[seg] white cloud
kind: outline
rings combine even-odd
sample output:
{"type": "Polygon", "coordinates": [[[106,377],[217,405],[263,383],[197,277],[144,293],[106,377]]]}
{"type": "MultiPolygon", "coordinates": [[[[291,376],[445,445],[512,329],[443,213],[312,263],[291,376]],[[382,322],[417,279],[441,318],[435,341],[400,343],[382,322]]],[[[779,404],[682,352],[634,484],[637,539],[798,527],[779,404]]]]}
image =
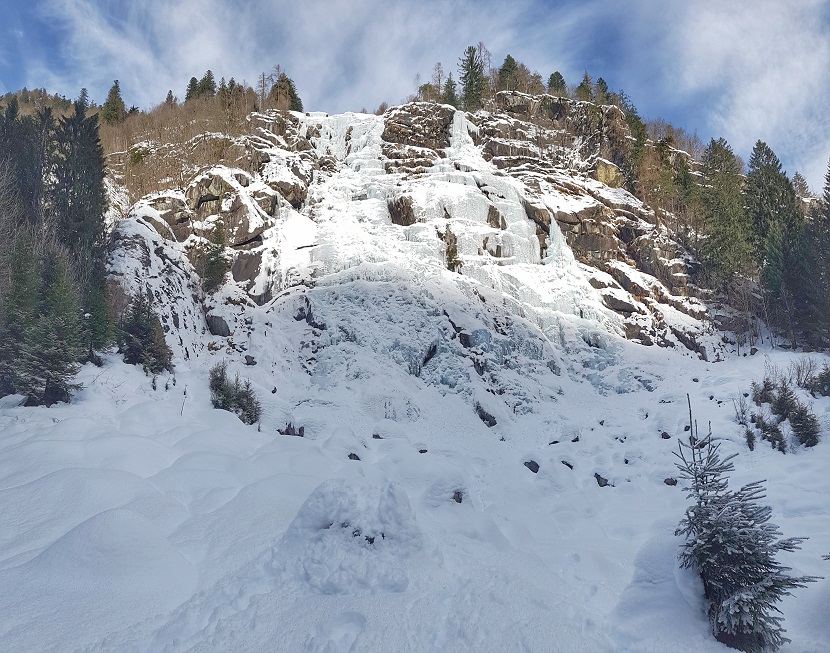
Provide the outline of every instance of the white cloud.
{"type": "Polygon", "coordinates": [[[673,120],[686,128],[729,139],[735,150],[747,156],[756,138],[764,140],[778,153],[790,173],[799,169],[813,186],[820,186],[830,151],[830,129],[823,107],[830,103],[830,37],[826,0],[725,0],[678,3],[661,0],[583,0],[499,2],[492,0],[424,0],[404,3],[385,0],[325,1],[261,0],[255,3],[214,0],[148,0],[123,4],[101,0],[44,0],[41,11],[66,37],[61,46],[62,65],[46,59],[44,53],[25,53],[26,83],[75,96],[82,85],[88,87],[94,99],[102,100],[114,78],[119,78],[126,103],[147,107],[161,101],[169,88],[181,97],[190,76],[200,77],[206,69],[253,84],[259,73],[279,64],[295,80],[307,109],[334,112],[376,107],[383,100],[395,103],[414,91],[414,74],[429,78],[435,61],[442,61],[445,72],[453,71],[465,46],[483,41],[492,52],[495,67],[508,52],[546,77],[556,68],[571,82],[585,70],[605,77],[613,88],[625,87],[646,115],[673,120]]]}
{"type": "Polygon", "coordinates": [[[354,110],[386,100],[395,103],[412,92],[415,73],[428,77],[436,60],[442,62],[446,71],[454,70],[464,47],[482,41],[501,58],[509,50],[532,65],[539,59],[545,65],[556,50],[563,50],[572,19],[565,11],[552,29],[531,19],[540,10],[531,2],[500,4],[470,0],[426,0],[417,4],[369,0],[335,3],[318,0],[300,3],[283,0],[269,0],[252,5],[214,0],[183,1],[153,0],[128,5],[119,15],[102,0],[44,0],[43,13],[63,28],[67,38],[60,51],[71,73],[56,72],[42,59],[28,62],[30,82],[75,95],[82,84],[90,88],[94,98],[102,98],[116,76],[120,80],[125,99],[145,107],[162,100],[168,88],[181,95],[190,76],[200,76],[209,67],[216,74],[254,82],[258,74],[280,64],[295,80],[308,108],[331,111],[354,110]],[[527,31],[536,36],[527,40],[527,31]]]}
{"type": "Polygon", "coordinates": [[[830,120],[824,108],[830,103],[830,28],[826,17],[827,3],[821,0],[800,0],[796,1],[758,0],[752,3],[730,0],[716,3],[696,3],[679,25],[674,55],[681,64],[680,91],[689,95],[701,93],[714,98],[711,106],[702,108],[709,118],[712,131],[727,138],[737,151],[749,154],[756,140],[764,140],[778,153],[790,175],[799,169],[813,186],[820,187],[830,150],[830,120]]]}

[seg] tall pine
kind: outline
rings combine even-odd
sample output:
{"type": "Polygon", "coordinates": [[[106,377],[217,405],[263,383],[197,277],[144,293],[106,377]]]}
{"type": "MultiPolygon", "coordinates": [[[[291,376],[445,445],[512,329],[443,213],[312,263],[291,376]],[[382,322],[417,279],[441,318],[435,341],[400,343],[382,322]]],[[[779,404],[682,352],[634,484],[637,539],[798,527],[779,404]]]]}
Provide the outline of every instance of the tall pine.
{"type": "Polygon", "coordinates": [[[780,284],[786,275],[784,267],[790,257],[788,253],[796,244],[801,223],[801,215],[794,187],[783,171],[779,159],[767,144],[759,140],[755,145],[751,154],[745,188],[746,210],[752,225],[752,242],[757,265],[768,278],[774,281],[775,285],[766,285],[767,290],[778,296],[781,292],[780,284]],[[769,259],[770,252],[781,252],[775,259],[769,259]],[[770,266],[776,269],[767,271],[770,266]]]}
{"type": "Polygon", "coordinates": [[[498,72],[498,84],[497,88],[499,91],[506,90],[517,90],[518,86],[518,65],[515,59],[509,54],[508,54],[498,72]]]}
{"type": "Polygon", "coordinates": [[[115,80],[102,107],[101,116],[103,122],[110,125],[114,125],[123,121],[127,115],[126,106],[121,96],[119,80],[115,80]]]}
{"type": "Polygon", "coordinates": [[[462,87],[462,93],[461,100],[466,111],[474,111],[481,108],[485,90],[484,64],[476,47],[471,45],[466,48],[459,62],[459,76],[462,87]]]}
{"type": "Polygon", "coordinates": [[[51,182],[47,193],[49,214],[54,221],[55,240],[66,249],[74,259],[73,273],[82,291],[80,299],[84,312],[91,317],[84,323],[89,331],[84,340],[90,340],[95,348],[101,347],[107,341],[109,330],[105,304],[102,300],[105,293],[104,242],[105,233],[104,216],[107,205],[104,185],[105,167],[103,150],[99,139],[97,115],[86,116],[87,104],[80,98],[75,104],[73,113],[60,119],[55,136],[55,151],[53,156],[51,182]]]}
{"type": "Polygon", "coordinates": [[[805,245],[804,268],[804,296],[805,310],[804,321],[808,334],[808,338],[814,346],[826,347],[830,345],[830,162],[827,169],[822,199],[812,204],[809,216],[804,229],[803,241],[805,245]]]}
{"type": "Polygon", "coordinates": [[[701,245],[705,273],[714,285],[724,287],[736,275],[749,273],[752,262],[751,235],[743,205],[741,165],[727,142],[721,138],[711,140],[704,152],[701,168],[703,183],[701,194],[705,237],[701,245]]]}
{"type": "Polygon", "coordinates": [[[547,92],[552,95],[561,96],[565,96],[567,92],[567,87],[563,75],[558,71],[556,71],[550,75],[547,84],[547,92]]]}
{"type": "Polygon", "coordinates": [[[186,90],[185,97],[185,102],[196,98],[199,96],[199,82],[196,77],[191,77],[186,90]]]}
{"type": "Polygon", "coordinates": [[[457,85],[452,75],[451,71],[445,80],[441,100],[445,104],[447,104],[457,108],[460,103],[457,93],[457,85]]]}
{"type": "Polygon", "coordinates": [[[28,359],[31,345],[29,338],[31,328],[34,324],[37,315],[39,290],[39,278],[32,241],[27,229],[19,229],[14,238],[9,254],[8,266],[4,273],[2,288],[0,295],[0,395],[23,392],[25,374],[21,362],[28,359]]]}

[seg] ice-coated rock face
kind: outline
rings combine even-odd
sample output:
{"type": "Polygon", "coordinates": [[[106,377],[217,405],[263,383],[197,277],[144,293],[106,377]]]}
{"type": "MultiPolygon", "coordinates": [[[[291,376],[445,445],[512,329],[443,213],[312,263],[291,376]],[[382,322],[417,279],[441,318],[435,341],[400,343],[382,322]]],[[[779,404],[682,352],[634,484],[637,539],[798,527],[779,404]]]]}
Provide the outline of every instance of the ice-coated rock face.
{"type": "MultiPolygon", "coordinates": [[[[185,266],[202,312],[210,317],[213,334],[233,334],[241,314],[227,306],[265,305],[292,287],[330,285],[344,272],[367,268],[357,276],[371,277],[385,267],[387,279],[404,273],[446,284],[495,291],[505,311],[536,324],[549,339],[562,341],[562,333],[573,331],[584,342],[595,342],[592,330],[654,344],[686,343],[671,334],[682,312],[699,318],[705,310],[701,303],[688,297],[685,257],[649,209],[618,186],[629,152],[624,117],[618,109],[546,96],[500,93],[496,111],[467,114],[436,103],[412,103],[390,109],[382,116],[363,114],[251,114],[251,133],[244,140],[253,173],[218,165],[203,171],[185,187],[148,196],[134,205],[129,220],[152,226],[164,247],[146,245],[149,257],[170,249],[195,262],[214,229],[223,228],[230,267],[227,284],[212,297],[202,298],[192,266],[185,266]]],[[[688,319],[680,329],[689,332],[688,319]]]]}

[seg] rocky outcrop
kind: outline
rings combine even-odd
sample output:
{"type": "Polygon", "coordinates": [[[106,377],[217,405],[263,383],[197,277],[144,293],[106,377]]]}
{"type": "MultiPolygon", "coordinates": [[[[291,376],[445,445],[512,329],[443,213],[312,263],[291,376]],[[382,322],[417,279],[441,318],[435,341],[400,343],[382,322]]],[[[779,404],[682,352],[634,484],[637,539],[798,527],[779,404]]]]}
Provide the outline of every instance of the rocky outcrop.
{"type": "Polygon", "coordinates": [[[230,329],[225,319],[217,315],[209,314],[204,316],[209,330],[212,335],[222,337],[227,337],[231,335],[230,329]]]}
{"type": "Polygon", "coordinates": [[[382,152],[386,160],[384,164],[386,173],[424,174],[430,168],[438,163],[441,157],[438,153],[431,149],[393,143],[382,143],[382,152]]]}
{"type": "Polygon", "coordinates": [[[624,172],[616,165],[603,159],[597,159],[592,173],[592,177],[601,183],[612,188],[622,188],[625,182],[624,172]]]}
{"type": "Polygon", "coordinates": [[[391,220],[393,224],[405,227],[413,225],[416,221],[412,205],[412,197],[400,196],[388,201],[387,206],[391,220]]]}
{"type": "MultiPolygon", "coordinates": [[[[583,160],[601,158],[619,168],[624,168],[628,164],[631,152],[625,116],[617,106],[604,106],[549,95],[533,96],[513,91],[503,91],[496,95],[497,113],[487,135],[492,139],[525,141],[543,149],[552,146],[575,149],[583,160]],[[524,128],[519,124],[503,120],[499,113],[503,113],[532,128],[524,128]]],[[[490,144],[491,152],[497,147],[490,144]]]]}
{"type": "MultiPolygon", "coordinates": [[[[216,167],[201,174],[189,184],[184,193],[188,208],[196,219],[203,220],[211,216],[219,216],[224,230],[225,241],[233,248],[249,248],[261,241],[261,234],[273,224],[271,217],[276,205],[276,195],[267,188],[261,185],[252,193],[250,188],[254,179],[243,171],[220,167],[216,167]]],[[[196,230],[197,235],[208,236],[213,227],[209,229],[196,230]]]]}
{"type": "Polygon", "coordinates": [[[158,217],[168,229],[163,228],[159,222],[151,217],[150,220],[156,230],[164,237],[170,237],[170,233],[177,242],[184,242],[192,233],[192,221],[195,216],[183,198],[171,195],[157,195],[147,200],[147,205],[159,213],[158,217]]]}
{"type": "Polygon", "coordinates": [[[456,109],[448,105],[422,102],[412,102],[401,106],[390,109],[384,114],[384,128],[381,138],[387,143],[394,143],[417,148],[424,148],[436,151],[442,150],[450,146],[451,129],[456,109]]]}

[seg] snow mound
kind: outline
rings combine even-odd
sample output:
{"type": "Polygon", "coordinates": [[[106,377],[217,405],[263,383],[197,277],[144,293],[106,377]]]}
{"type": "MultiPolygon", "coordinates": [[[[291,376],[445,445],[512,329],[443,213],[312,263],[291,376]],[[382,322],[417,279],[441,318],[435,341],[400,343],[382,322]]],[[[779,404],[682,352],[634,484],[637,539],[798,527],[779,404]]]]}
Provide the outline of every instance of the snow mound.
{"type": "Polygon", "coordinates": [[[322,594],[404,592],[409,584],[409,574],[404,561],[423,548],[422,535],[407,497],[399,486],[389,482],[379,485],[342,479],[331,479],[320,485],[309,497],[300,509],[274,552],[275,569],[283,576],[306,584],[322,594]]]}
{"type": "Polygon", "coordinates": [[[0,601],[0,612],[15,617],[3,620],[0,635],[4,650],[32,650],[32,633],[36,633],[37,650],[74,650],[90,632],[116,630],[136,619],[148,618],[173,609],[193,593],[199,574],[148,519],[131,510],[115,509],[96,514],[68,532],[28,563],[0,572],[0,578],[4,591],[0,601]],[[44,612],[43,605],[61,606],[61,610],[44,612]]]}
{"type": "Polygon", "coordinates": [[[102,585],[115,581],[131,580],[133,594],[155,595],[169,606],[177,605],[191,592],[195,583],[195,576],[181,556],[146,518],[129,510],[116,509],[102,512],[87,520],[59,539],[39,556],[37,563],[44,570],[49,569],[58,577],[87,584],[102,585]]]}

